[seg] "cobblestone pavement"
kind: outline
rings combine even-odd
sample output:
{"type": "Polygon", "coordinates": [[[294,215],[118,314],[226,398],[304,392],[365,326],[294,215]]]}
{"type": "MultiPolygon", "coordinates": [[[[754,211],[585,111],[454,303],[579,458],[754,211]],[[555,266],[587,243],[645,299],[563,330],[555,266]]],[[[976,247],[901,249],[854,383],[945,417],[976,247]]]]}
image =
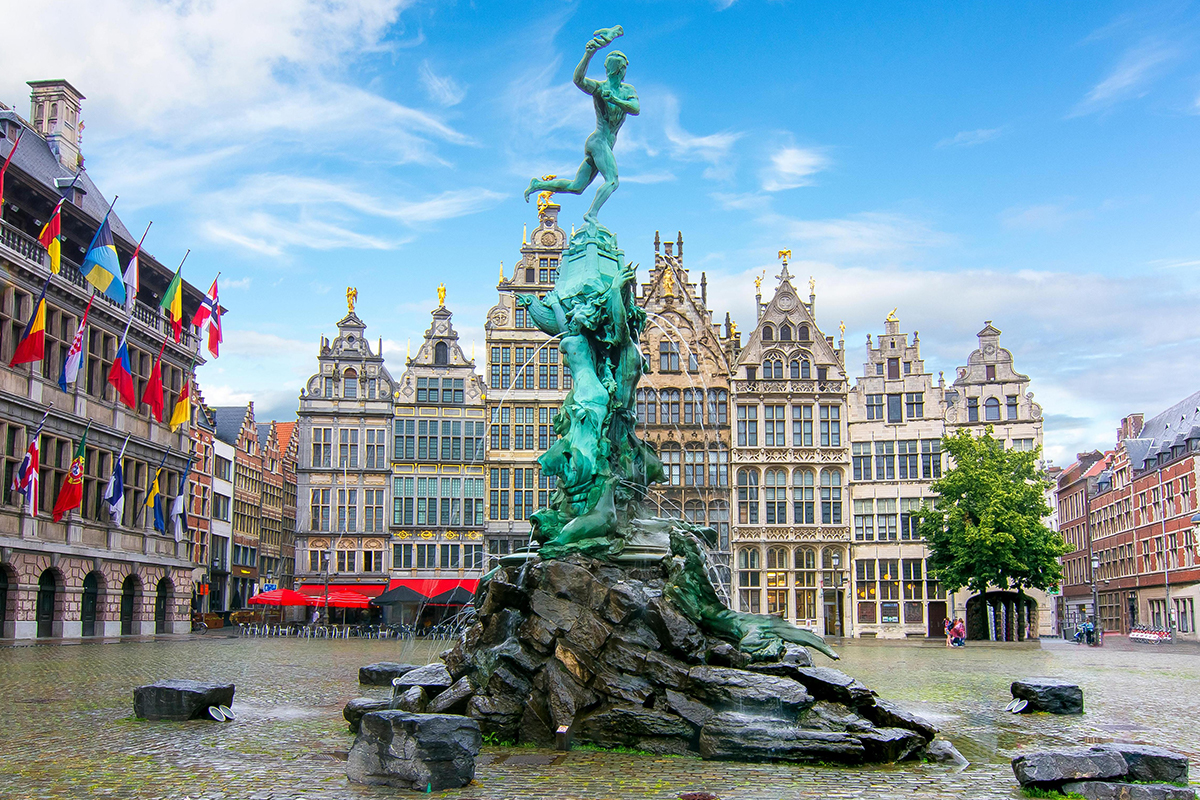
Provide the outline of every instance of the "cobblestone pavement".
{"type": "MultiPolygon", "coordinates": [[[[0,798],[205,798],[337,800],[405,796],[405,792],[349,784],[342,763],[352,741],[339,712],[349,697],[386,691],[357,686],[357,667],[376,660],[426,662],[440,647],[383,641],[314,641],[209,638],[74,646],[0,647],[0,798]],[[172,676],[236,682],[235,723],[152,723],[132,719],[132,687],[172,676]]],[[[973,764],[962,772],[925,764],[851,768],[702,762],[697,759],[580,751],[565,754],[522,748],[485,747],[474,785],[434,795],[449,800],[674,798],[686,791],[708,791],[725,800],[766,800],[776,798],[1019,798],[1008,761],[1019,748],[1125,739],[1170,746],[1196,757],[1200,750],[1200,661],[1193,650],[1121,647],[1094,649],[1050,641],[1044,645],[976,646],[953,650],[914,643],[848,642],[838,666],[903,705],[936,721],[973,764]],[[1050,675],[1077,680],[1084,688],[1087,713],[1080,718],[1004,714],[1010,680],[1031,675],[1050,675]]]]}

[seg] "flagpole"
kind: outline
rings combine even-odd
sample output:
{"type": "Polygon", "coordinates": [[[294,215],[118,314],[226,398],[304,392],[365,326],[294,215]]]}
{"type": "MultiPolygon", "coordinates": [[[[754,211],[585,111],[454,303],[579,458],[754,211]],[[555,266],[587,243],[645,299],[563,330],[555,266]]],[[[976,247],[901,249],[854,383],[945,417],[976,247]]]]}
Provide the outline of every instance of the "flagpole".
{"type": "MultiPolygon", "coordinates": [[[[73,511],[82,516],[82,485],[83,477],[82,473],[80,477],[81,495],[81,500],[80,505],[74,508],[66,510],[64,517],[68,518],[73,511]]],[[[88,432],[92,423],[92,419],[88,418],[84,431],[81,437],[81,443],[85,441],[88,432]]],[[[86,449],[84,455],[84,469],[86,469],[86,449]]],[[[70,479],[70,475],[68,470],[68,482],[70,479]]]]}
{"type": "Polygon", "coordinates": [[[111,213],[113,207],[119,196],[114,196],[113,200],[96,231],[85,252],[91,250],[98,238],[100,232],[111,213]]]}

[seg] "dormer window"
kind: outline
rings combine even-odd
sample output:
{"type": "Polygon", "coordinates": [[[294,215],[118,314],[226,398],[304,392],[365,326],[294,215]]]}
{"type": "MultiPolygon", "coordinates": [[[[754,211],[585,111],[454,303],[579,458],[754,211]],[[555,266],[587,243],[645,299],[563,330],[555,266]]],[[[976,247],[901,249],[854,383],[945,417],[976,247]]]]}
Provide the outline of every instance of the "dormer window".
{"type": "Polygon", "coordinates": [[[763,327],[762,336],[762,341],[774,341],[774,330],[772,326],[768,325],[763,327]]]}
{"type": "Polygon", "coordinates": [[[342,396],[346,399],[356,399],[358,396],[358,380],[356,371],[350,367],[343,374],[343,387],[342,396]]]}
{"type": "Polygon", "coordinates": [[[334,378],[328,377],[324,379],[323,396],[326,398],[333,398],[335,395],[335,383],[334,378]]]}
{"type": "Polygon", "coordinates": [[[798,329],[798,340],[804,342],[810,341],[811,339],[808,326],[806,325],[800,325],[798,329]]]}
{"type": "Polygon", "coordinates": [[[531,267],[526,269],[526,283],[536,283],[536,269],[531,267]]]}
{"type": "Polygon", "coordinates": [[[785,324],[781,327],[780,332],[780,341],[792,341],[792,329],[790,325],[785,324]]]}
{"type": "Polygon", "coordinates": [[[994,381],[996,378],[996,369],[995,365],[986,365],[985,370],[986,380],[990,381],[994,381]]]}
{"type": "Polygon", "coordinates": [[[436,342],[434,350],[434,361],[435,365],[448,365],[449,361],[448,345],[444,342],[436,342]]]}

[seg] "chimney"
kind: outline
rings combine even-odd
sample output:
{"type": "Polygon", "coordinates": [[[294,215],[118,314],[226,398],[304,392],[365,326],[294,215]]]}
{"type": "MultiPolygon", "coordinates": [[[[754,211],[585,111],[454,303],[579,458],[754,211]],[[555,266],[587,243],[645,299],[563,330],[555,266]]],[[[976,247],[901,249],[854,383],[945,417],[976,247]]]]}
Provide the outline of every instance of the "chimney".
{"type": "Polygon", "coordinates": [[[1128,439],[1138,438],[1142,431],[1144,423],[1144,414],[1140,413],[1134,413],[1122,419],[1118,433],[1118,442],[1128,439]]]}
{"type": "Polygon", "coordinates": [[[64,168],[73,172],[78,170],[81,162],[80,146],[81,142],[80,102],[86,98],[65,79],[27,82],[31,89],[31,117],[34,127],[46,140],[64,168]]]}
{"type": "Polygon", "coordinates": [[[701,282],[702,304],[706,310],[707,308],[707,286],[706,273],[702,271],[701,282]]]}
{"type": "Polygon", "coordinates": [[[670,257],[673,253],[673,249],[674,243],[668,240],[668,241],[662,243],[665,251],[666,256],[670,257]]]}
{"type": "Polygon", "coordinates": [[[676,246],[677,256],[680,264],[682,267],[683,251],[683,240],[681,230],[677,234],[677,239],[676,246]]]}
{"type": "Polygon", "coordinates": [[[654,242],[654,250],[657,255],[660,250],[660,236],[659,231],[656,230],[654,242]]]}

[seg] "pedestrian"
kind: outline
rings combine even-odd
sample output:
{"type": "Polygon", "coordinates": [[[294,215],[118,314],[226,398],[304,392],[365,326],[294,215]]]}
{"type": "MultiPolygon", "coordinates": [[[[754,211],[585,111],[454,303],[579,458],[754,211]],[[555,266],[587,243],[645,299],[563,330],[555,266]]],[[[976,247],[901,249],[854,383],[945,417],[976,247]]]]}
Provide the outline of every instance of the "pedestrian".
{"type": "Polygon", "coordinates": [[[310,627],[315,629],[318,623],[319,619],[319,613],[318,609],[314,607],[310,620],[310,627]]]}
{"type": "Polygon", "coordinates": [[[965,638],[966,634],[965,621],[959,617],[956,621],[952,629],[952,637],[954,646],[961,647],[965,646],[965,638]]]}
{"type": "Polygon", "coordinates": [[[946,647],[948,648],[953,646],[952,639],[952,631],[953,621],[949,618],[944,619],[944,632],[946,640],[946,647]]]}

